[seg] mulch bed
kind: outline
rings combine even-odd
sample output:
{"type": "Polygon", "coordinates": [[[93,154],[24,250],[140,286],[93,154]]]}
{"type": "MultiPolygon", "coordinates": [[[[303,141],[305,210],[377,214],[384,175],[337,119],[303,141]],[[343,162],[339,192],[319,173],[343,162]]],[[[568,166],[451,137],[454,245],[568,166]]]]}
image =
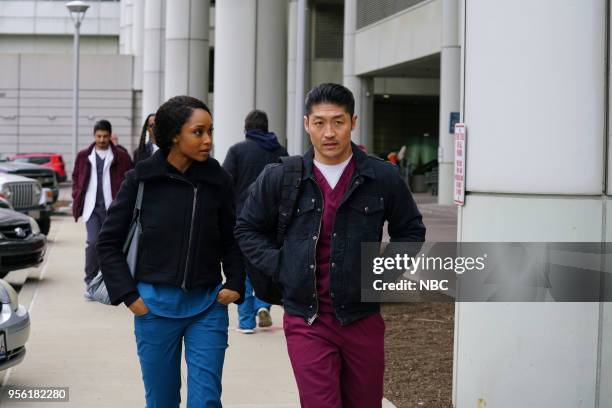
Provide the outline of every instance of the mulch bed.
{"type": "Polygon", "coordinates": [[[395,303],[382,305],[382,313],[386,325],[385,344],[386,362],[384,392],[385,397],[399,408],[451,408],[454,322],[454,303],[419,302],[417,303],[395,303]]]}

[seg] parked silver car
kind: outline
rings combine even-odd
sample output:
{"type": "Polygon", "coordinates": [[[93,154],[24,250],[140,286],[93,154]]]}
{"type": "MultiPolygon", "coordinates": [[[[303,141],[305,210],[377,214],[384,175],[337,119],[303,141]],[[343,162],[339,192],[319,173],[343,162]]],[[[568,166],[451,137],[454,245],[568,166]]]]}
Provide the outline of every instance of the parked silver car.
{"type": "Polygon", "coordinates": [[[30,320],[28,312],[26,308],[18,303],[18,296],[15,290],[5,281],[0,278],[0,371],[5,370],[20,363],[24,359],[26,351],[25,346],[30,334],[30,320]]]}

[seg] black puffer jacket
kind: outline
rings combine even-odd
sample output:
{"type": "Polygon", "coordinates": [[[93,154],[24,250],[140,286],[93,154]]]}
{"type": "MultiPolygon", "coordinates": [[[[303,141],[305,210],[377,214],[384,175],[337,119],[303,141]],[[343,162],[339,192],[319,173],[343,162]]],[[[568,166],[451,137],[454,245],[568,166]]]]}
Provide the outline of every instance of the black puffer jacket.
{"type": "Polygon", "coordinates": [[[223,164],[223,168],[231,174],[234,180],[234,184],[237,197],[236,202],[236,213],[239,214],[243,206],[248,194],[248,189],[257,178],[267,164],[277,162],[280,157],[288,155],[286,149],[276,142],[277,147],[274,149],[264,147],[254,139],[249,138],[232,146],[229,150],[223,164]]]}
{"type": "Polygon", "coordinates": [[[137,298],[137,281],[171,284],[186,290],[197,287],[214,287],[222,281],[221,262],[226,279],[225,287],[239,292],[243,298],[245,277],[241,254],[233,235],[235,221],[234,202],[231,177],[212,157],[204,162],[194,162],[184,175],[168,164],[162,152],[158,151],[150,158],[139,163],[135,170],[128,172],[115,201],[110,207],[99,237],[97,247],[102,272],[112,303],[116,304],[137,298]],[[143,232],[140,241],[135,279],[131,277],[122,248],[129,229],[140,181],[145,181],[141,217],[143,232]]]}

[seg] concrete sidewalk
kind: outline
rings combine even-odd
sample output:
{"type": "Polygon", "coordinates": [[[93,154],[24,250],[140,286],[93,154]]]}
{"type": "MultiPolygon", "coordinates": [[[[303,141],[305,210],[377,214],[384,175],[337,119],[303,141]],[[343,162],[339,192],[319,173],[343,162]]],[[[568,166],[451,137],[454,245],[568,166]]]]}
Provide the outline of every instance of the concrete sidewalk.
{"type": "MultiPolygon", "coordinates": [[[[114,307],[83,301],[83,275],[85,226],[67,217],[54,217],[46,263],[38,269],[22,272],[39,278],[27,280],[20,292],[20,302],[30,309],[31,321],[31,333],[24,362],[0,375],[3,387],[69,387],[69,402],[12,402],[3,391],[0,407],[77,407],[81,408],[114,407],[144,407],[144,391],[135,346],[133,331],[133,316],[125,306],[114,307]]],[[[282,308],[274,307],[272,312],[274,325],[253,335],[239,334],[234,329],[237,321],[236,308],[233,304],[230,308],[229,346],[226,356],[223,379],[223,405],[230,408],[299,407],[299,400],[282,329],[282,308]]],[[[183,384],[186,385],[186,369],[183,363],[183,384]]],[[[183,407],[186,401],[185,385],[182,391],[183,407]]],[[[17,279],[23,275],[19,272],[9,279],[17,279]]],[[[393,406],[385,400],[385,407],[393,406]]]]}
{"type": "MultiPolygon", "coordinates": [[[[114,307],[83,301],[83,275],[85,228],[83,224],[76,224],[70,217],[54,217],[47,261],[38,271],[30,271],[30,275],[44,274],[41,280],[28,280],[20,292],[20,302],[30,307],[31,331],[25,362],[0,375],[4,387],[70,387],[70,403],[10,402],[4,392],[0,401],[2,407],[50,406],[55,407],[144,407],[144,390],[134,342],[132,313],[124,306],[114,307]]],[[[223,378],[223,402],[225,407],[299,407],[299,401],[282,330],[282,309],[273,308],[274,326],[253,335],[244,335],[233,331],[236,321],[236,306],[230,308],[230,333],[223,378]]],[[[186,401],[183,385],[183,406],[186,401]]],[[[183,384],[186,370],[183,366],[183,384]]]]}
{"type": "Polygon", "coordinates": [[[423,217],[423,221],[427,228],[426,241],[431,242],[454,242],[457,238],[457,227],[458,207],[455,205],[437,205],[438,197],[427,193],[414,193],[413,197],[423,217]]]}

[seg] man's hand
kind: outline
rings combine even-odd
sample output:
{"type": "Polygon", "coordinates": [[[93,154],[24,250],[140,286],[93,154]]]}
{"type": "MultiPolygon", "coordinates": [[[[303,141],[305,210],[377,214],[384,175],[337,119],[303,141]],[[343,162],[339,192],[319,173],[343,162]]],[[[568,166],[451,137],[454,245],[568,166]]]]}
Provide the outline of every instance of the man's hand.
{"type": "Polygon", "coordinates": [[[223,289],[219,291],[216,300],[220,303],[227,305],[239,299],[240,297],[239,293],[233,290],[229,289],[223,289]]]}
{"type": "Polygon", "coordinates": [[[135,316],[142,316],[149,312],[148,308],[141,297],[138,298],[138,299],[131,304],[130,303],[129,309],[133,312],[135,316]]]}

